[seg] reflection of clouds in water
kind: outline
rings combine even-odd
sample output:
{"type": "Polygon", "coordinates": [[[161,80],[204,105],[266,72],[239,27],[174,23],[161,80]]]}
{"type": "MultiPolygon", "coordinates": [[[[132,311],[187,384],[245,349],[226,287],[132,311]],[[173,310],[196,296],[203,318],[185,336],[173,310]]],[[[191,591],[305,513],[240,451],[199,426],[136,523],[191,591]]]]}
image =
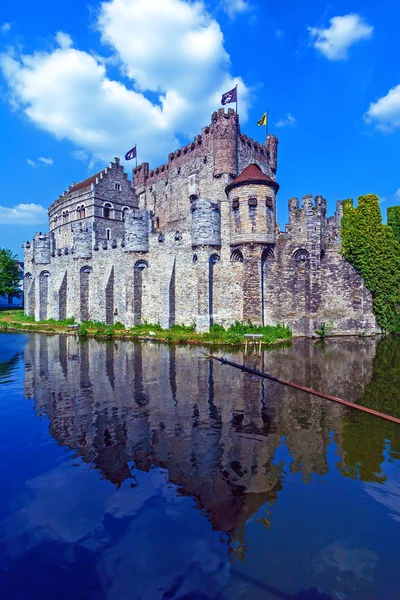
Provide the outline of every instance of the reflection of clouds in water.
{"type": "Polygon", "coordinates": [[[138,598],[142,600],[163,598],[166,592],[176,590],[172,598],[200,592],[206,598],[212,598],[228,581],[230,572],[227,544],[221,544],[221,534],[212,531],[211,527],[194,507],[191,499],[177,495],[176,488],[167,482],[168,473],[156,469],[146,473],[137,473],[138,486],[132,487],[128,481],[117,490],[107,482],[99,479],[94,471],[71,468],[71,463],[65,463],[54,470],[26,482],[27,492],[22,499],[24,505],[0,525],[6,554],[11,557],[23,556],[27,551],[45,542],[63,543],[63,561],[74,562],[76,553],[71,551],[72,545],[78,545],[93,553],[97,564],[98,576],[103,582],[107,598],[121,600],[138,598]]]}
{"type": "Polygon", "coordinates": [[[314,562],[314,572],[319,573],[336,571],[340,572],[336,575],[336,579],[342,579],[341,575],[346,573],[354,575],[358,579],[365,579],[371,581],[374,569],[378,559],[378,555],[374,552],[364,548],[354,547],[351,541],[347,540],[339,540],[327,546],[321,550],[314,562]]]}
{"type": "Polygon", "coordinates": [[[12,547],[12,554],[21,555],[26,549],[38,545],[43,541],[55,541],[70,544],[80,543],[87,539],[96,537],[98,539],[104,536],[106,542],[107,537],[101,523],[104,512],[104,496],[113,492],[111,486],[99,480],[93,472],[71,468],[71,464],[64,464],[56,469],[26,482],[27,492],[23,499],[24,505],[9,518],[1,523],[1,529],[6,532],[7,542],[12,538],[12,544],[7,544],[7,549],[12,547]]]}
{"type": "Polygon", "coordinates": [[[364,487],[365,491],[376,501],[389,509],[389,515],[396,521],[400,522],[400,483],[392,480],[386,482],[384,486],[373,483],[366,483],[364,487]]]}
{"type": "MultiPolygon", "coordinates": [[[[103,552],[99,567],[99,574],[108,600],[130,600],[137,597],[143,600],[160,600],[164,598],[193,598],[195,593],[202,598],[215,598],[218,592],[227,584],[230,574],[230,566],[227,557],[227,546],[221,543],[219,534],[210,531],[206,532],[200,515],[187,510],[181,511],[180,517],[167,515],[165,511],[148,508],[132,520],[120,542],[103,552]]],[[[188,499],[184,499],[184,503],[188,505],[188,499]]]]}

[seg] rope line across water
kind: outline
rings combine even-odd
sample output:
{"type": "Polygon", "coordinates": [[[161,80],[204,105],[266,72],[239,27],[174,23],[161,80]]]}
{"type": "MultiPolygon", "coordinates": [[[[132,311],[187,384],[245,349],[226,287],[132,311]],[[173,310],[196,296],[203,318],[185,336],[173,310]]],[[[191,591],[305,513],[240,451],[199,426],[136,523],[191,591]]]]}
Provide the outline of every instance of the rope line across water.
{"type": "Polygon", "coordinates": [[[349,407],[381,418],[395,423],[400,424],[400,419],[375,410],[370,408],[359,405],[322,392],[287,381],[273,376],[261,371],[247,367],[224,358],[213,355],[205,354],[208,358],[215,360],[241,370],[258,376],[305,392],[349,407]]]}

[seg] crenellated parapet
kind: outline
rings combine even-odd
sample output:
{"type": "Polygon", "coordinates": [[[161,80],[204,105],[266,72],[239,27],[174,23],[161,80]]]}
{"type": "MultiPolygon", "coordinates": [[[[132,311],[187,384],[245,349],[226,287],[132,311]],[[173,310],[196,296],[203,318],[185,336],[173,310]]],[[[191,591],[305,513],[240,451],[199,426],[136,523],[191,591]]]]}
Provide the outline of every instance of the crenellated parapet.
{"type": "Polygon", "coordinates": [[[191,202],[192,224],[192,244],[194,247],[201,246],[221,246],[221,216],[219,203],[203,198],[194,198],[191,202]]]}
{"type": "Polygon", "coordinates": [[[214,144],[214,177],[219,177],[224,174],[235,176],[238,174],[238,157],[237,142],[239,130],[238,114],[232,109],[228,109],[228,113],[222,108],[212,114],[211,121],[211,132],[213,136],[214,144]]]}
{"type": "Polygon", "coordinates": [[[87,224],[77,223],[73,225],[73,238],[74,258],[92,258],[92,247],[95,240],[95,228],[93,224],[87,224]]]}
{"type": "Polygon", "coordinates": [[[147,210],[137,209],[132,209],[125,214],[125,232],[124,243],[126,252],[148,252],[149,248],[149,213],[147,210]]]}
{"type": "Polygon", "coordinates": [[[202,129],[201,134],[195,136],[190,143],[170,153],[167,162],[150,170],[149,163],[144,162],[132,170],[133,182],[136,193],[140,194],[146,188],[155,186],[160,182],[167,183],[171,173],[198,161],[211,161],[213,165],[212,176],[216,178],[227,175],[233,178],[250,163],[256,162],[260,166],[264,173],[274,179],[276,175],[277,161],[277,138],[269,134],[265,143],[260,143],[241,133],[238,114],[231,107],[227,111],[222,108],[212,113],[210,124],[202,129]]]}
{"type": "Polygon", "coordinates": [[[52,242],[52,237],[50,233],[42,233],[40,232],[35,234],[32,242],[33,246],[32,261],[37,265],[45,265],[50,264],[51,260],[52,242]]]}

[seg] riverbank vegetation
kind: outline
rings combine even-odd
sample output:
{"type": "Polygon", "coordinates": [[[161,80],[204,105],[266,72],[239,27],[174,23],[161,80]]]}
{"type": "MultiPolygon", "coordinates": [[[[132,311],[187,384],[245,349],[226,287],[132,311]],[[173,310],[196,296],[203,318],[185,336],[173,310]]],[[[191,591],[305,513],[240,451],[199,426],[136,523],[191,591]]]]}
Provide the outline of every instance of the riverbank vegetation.
{"type": "Polygon", "coordinates": [[[388,210],[388,225],[383,224],[378,197],[374,195],[359,196],[357,207],[353,207],[351,201],[345,201],[344,206],[344,213],[341,224],[342,246],[342,254],[363,277],[365,284],[372,294],[373,302],[373,311],[382,332],[400,334],[400,207],[393,207],[388,210]]]}
{"type": "MultiPolygon", "coordinates": [[[[213,325],[209,332],[201,334],[195,332],[195,326],[175,325],[168,329],[163,329],[157,324],[143,324],[127,329],[121,322],[110,325],[95,321],[80,323],[79,332],[80,337],[94,337],[100,339],[151,339],[165,342],[182,343],[241,344],[245,339],[245,334],[253,333],[262,335],[262,342],[266,344],[289,339],[293,336],[291,330],[283,324],[272,326],[267,325],[263,327],[254,325],[250,322],[244,324],[237,322],[226,329],[219,325],[213,325]]],[[[36,322],[33,317],[24,316],[23,311],[2,311],[0,315],[0,331],[35,331],[47,333],[67,333],[69,325],[75,325],[74,319],[68,319],[61,321],[51,319],[36,322]]]]}

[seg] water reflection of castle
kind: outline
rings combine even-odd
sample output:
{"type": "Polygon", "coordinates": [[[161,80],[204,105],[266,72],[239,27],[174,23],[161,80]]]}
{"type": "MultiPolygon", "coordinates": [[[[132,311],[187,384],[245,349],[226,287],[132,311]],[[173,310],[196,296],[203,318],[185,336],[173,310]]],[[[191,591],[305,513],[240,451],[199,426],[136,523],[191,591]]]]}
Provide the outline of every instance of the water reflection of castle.
{"type": "MultiPolygon", "coordinates": [[[[241,526],[265,501],[274,502],[284,482],[282,467],[273,459],[284,435],[286,446],[294,458],[290,468],[301,472],[304,479],[327,472],[327,449],[332,431],[339,453],[339,469],[345,470],[352,466],[346,463],[347,450],[343,442],[344,424],[349,413],[341,406],[325,403],[301,393],[258,379],[225,366],[207,361],[197,348],[172,347],[124,342],[100,343],[92,339],[79,345],[73,337],[32,335],[25,349],[25,396],[34,399],[36,411],[49,417],[51,435],[61,444],[73,449],[112,483],[118,485],[131,476],[132,460],[139,469],[147,471],[154,465],[166,467],[171,481],[178,485],[182,493],[193,496],[200,507],[206,510],[214,527],[240,537],[241,526]]],[[[323,352],[308,341],[296,340],[292,347],[265,353],[262,359],[264,370],[351,399],[360,398],[371,376],[376,347],[372,340],[340,341],[340,353],[334,343],[323,352]]]]}

